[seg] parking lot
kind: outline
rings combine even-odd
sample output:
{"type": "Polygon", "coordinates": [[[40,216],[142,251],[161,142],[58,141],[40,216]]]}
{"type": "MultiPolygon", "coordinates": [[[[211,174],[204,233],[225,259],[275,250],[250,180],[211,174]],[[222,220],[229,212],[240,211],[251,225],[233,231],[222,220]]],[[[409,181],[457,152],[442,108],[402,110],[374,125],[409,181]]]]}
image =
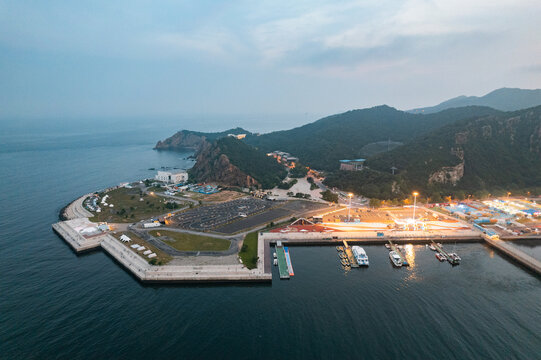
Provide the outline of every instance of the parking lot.
{"type": "Polygon", "coordinates": [[[207,231],[231,222],[269,209],[280,204],[280,203],[252,198],[243,198],[219,204],[199,207],[176,215],[173,219],[173,224],[181,228],[199,231],[207,231]]]}

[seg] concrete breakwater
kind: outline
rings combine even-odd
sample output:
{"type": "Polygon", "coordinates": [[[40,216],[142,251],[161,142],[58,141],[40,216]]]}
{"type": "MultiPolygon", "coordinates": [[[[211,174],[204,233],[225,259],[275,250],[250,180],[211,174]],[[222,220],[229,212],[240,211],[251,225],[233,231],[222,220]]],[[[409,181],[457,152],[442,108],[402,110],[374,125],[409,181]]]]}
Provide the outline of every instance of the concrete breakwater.
{"type": "Polygon", "coordinates": [[[70,221],[56,223],[52,225],[53,230],[71,246],[76,253],[88,251],[101,248],[127,269],[138,279],[143,282],[261,282],[268,282],[272,280],[272,273],[264,271],[264,261],[263,244],[260,244],[258,266],[251,270],[240,264],[232,265],[203,265],[199,266],[189,265],[151,265],[146,260],[108,233],[90,237],[85,237],[70,226],[70,221]]]}
{"type": "Polygon", "coordinates": [[[539,276],[541,276],[541,263],[540,261],[525,253],[516,247],[500,239],[496,238],[491,238],[485,235],[483,237],[487,244],[488,244],[496,249],[513,260],[537,274],[539,276]]]}

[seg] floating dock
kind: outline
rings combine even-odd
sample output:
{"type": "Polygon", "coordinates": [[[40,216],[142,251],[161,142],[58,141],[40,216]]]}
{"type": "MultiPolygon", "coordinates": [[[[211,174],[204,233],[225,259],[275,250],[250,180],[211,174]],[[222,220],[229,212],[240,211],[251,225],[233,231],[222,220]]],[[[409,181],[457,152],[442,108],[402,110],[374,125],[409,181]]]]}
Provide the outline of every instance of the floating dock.
{"type": "Polygon", "coordinates": [[[436,251],[443,255],[448,262],[452,265],[457,265],[460,263],[457,261],[453,260],[449,254],[440,246],[435,242],[432,240],[431,239],[432,244],[436,249],[436,251]]]}
{"type": "Polygon", "coordinates": [[[280,279],[288,279],[290,278],[289,271],[286,259],[284,247],[282,245],[280,241],[276,246],[275,249],[277,255],[279,272],[280,274],[280,279]]]}
{"type": "Polygon", "coordinates": [[[391,250],[395,251],[399,256],[401,259],[403,267],[404,266],[409,266],[409,264],[407,260],[401,250],[390,240],[388,240],[391,250]]]}
{"type": "Polygon", "coordinates": [[[290,256],[288,247],[284,247],[285,258],[286,260],[288,271],[288,272],[290,276],[294,276],[294,273],[292,265],[290,256]]]}
{"type": "Polygon", "coordinates": [[[344,251],[346,255],[347,256],[351,267],[359,267],[359,265],[356,260],[352,252],[351,248],[348,244],[346,240],[343,240],[344,247],[344,251]]]}

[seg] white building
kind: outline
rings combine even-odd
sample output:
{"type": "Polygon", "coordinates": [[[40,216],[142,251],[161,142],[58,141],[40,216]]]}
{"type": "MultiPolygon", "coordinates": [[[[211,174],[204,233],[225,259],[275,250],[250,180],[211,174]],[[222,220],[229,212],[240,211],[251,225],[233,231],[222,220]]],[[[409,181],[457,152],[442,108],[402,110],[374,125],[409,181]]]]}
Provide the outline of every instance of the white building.
{"type": "Polygon", "coordinates": [[[184,170],[180,170],[182,171],[174,172],[162,171],[158,171],[156,177],[155,175],[155,179],[161,181],[174,184],[183,183],[187,181],[188,179],[188,173],[184,170]]]}

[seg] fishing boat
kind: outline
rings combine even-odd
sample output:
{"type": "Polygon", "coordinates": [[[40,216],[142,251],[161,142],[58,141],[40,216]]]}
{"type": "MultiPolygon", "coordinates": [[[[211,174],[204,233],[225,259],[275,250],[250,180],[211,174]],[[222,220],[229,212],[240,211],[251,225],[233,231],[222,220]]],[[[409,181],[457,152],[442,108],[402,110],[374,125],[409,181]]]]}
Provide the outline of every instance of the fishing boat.
{"type": "Polygon", "coordinates": [[[347,267],[345,266],[349,266],[349,262],[344,259],[342,259],[341,262],[342,266],[347,267]]]}
{"type": "Polygon", "coordinates": [[[437,250],[435,246],[432,244],[429,245],[430,250],[435,251],[437,250]]]}
{"type": "Polygon", "coordinates": [[[435,257],[441,262],[445,261],[446,259],[444,255],[438,252],[438,253],[435,254],[435,257]]]}
{"type": "Polygon", "coordinates": [[[389,253],[389,257],[394,266],[399,267],[403,266],[401,258],[395,251],[390,251],[389,253]]]}
{"type": "Polygon", "coordinates": [[[345,251],[344,250],[343,246],[338,246],[336,247],[337,251],[341,252],[345,251]]]}
{"type": "Polygon", "coordinates": [[[385,247],[388,249],[390,249],[390,245],[387,243],[386,242],[385,247]]]}
{"type": "Polygon", "coordinates": [[[278,264],[278,260],[276,259],[274,259],[274,265],[277,266],[278,264]]]}

